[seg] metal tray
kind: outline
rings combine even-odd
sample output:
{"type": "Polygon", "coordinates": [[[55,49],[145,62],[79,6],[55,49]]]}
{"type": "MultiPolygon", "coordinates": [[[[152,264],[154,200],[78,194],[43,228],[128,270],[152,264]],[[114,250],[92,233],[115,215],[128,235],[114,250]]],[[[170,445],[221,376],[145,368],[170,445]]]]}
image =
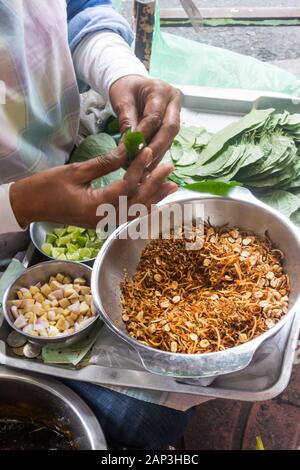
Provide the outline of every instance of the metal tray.
{"type": "MultiPolygon", "coordinates": [[[[251,364],[242,371],[218,377],[213,381],[204,379],[181,382],[171,377],[152,374],[145,371],[135,351],[107,330],[104,325],[92,352],[92,357],[89,364],[79,369],[63,366],[45,364],[41,361],[21,358],[15,356],[5,342],[9,329],[8,325],[0,323],[0,364],[29,371],[104,385],[122,386],[131,388],[199,395],[205,397],[235,399],[247,401],[268,400],[280,394],[287,386],[290,378],[300,330],[300,311],[284,327],[276,336],[264,342],[256,352],[251,364]]],[[[247,113],[254,107],[261,108],[275,107],[278,111],[286,109],[292,112],[299,112],[299,99],[279,94],[263,94],[238,90],[219,90],[197,87],[182,87],[182,123],[205,126],[208,131],[215,132],[247,113]]],[[[41,260],[31,245],[23,259],[26,267],[41,260]]]]}

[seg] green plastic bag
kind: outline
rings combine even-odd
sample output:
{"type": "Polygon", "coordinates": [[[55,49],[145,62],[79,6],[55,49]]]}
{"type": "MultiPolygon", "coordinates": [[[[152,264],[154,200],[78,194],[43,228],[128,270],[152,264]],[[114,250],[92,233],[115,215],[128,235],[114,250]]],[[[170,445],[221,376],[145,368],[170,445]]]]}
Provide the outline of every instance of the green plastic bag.
{"type": "MultiPolygon", "coordinates": [[[[253,90],[260,90],[285,93],[300,96],[300,78],[275,66],[245,55],[238,54],[225,49],[204,44],[168,33],[162,33],[160,29],[159,10],[157,9],[155,30],[154,35],[150,72],[153,77],[159,78],[171,83],[181,85],[192,85],[222,88],[233,88],[253,90]]],[[[240,33],[243,34],[243,28],[240,33]]]]}

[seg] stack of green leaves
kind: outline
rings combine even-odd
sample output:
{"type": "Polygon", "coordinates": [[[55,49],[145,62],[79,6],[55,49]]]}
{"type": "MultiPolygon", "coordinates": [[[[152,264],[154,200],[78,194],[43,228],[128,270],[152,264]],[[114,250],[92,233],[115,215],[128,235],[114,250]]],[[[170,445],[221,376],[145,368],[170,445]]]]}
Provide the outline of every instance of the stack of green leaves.
{"type": "MultiPolygon", "coordinates": [[[[164,162],[172,162],[175,168],[170,178],[180,186],[199,192],[206,192],[219,195],[227,195],[233,187],[239,184],[247,187],[259,198],[291,218],[296,224],[300,226],[300,114],[291,114],[286,111],[279,113],[272,109],[258,110],[254,109],[248,114],[215,134],[210,134],[202,127],[182,127],[174,141],[171,148],[164,157],[164,162]]],[[[116,145],[115,141],[110,135],[103,133],[86,138],[74,153],[71,161],[81,161],[110,152],[116,145]]],[[[128,154],[129,165],[144,143],[143,134],[129,130],[125,134],[123,138],[128,154]]],[[[125,171],[121,169],[92,182],[94,188],[103,187],[123,177],[125,171]]],[[[113,128],[117,129],[116,122],[113,120],[113,128]]]]}
{"type": "Polygon", "coordinates": [[[46,236],[46,242],[41,247],[46,255],[58,260],[79,261],[93,259],[96,257],[104,242],[103,238],[98,235],[95,230],[88,229],[71,226],[65,227],[58,227],[46,236]]]}
{"type": "MultiPolygon", "coordinates": [[[[175,171],[171,178],[180,185],[197,191],[208,188],[208,192],[215,192],[214,188],[217,182],[229,188],[236,181],[250,189],[255,195],[268,204],[274,207],[292,219],[296,224],[300,225],[300,114],[291,114],[286,111],[280,114],[271,109],[264,110],[254,110],[236,122],[231,124],[212,136],[206,134],[208,142],[203,147],[197,148],[196,141],[196,128],[183,129],[175,140],[170,150],[166,156],[164,161],[172,161],[175,167],[175,171]],[[180,165],[178,155],[182,158],[186,165],[180,165]],[[185,139],[180,138],[183,130],[185,139]]],[[[199,128],[199,132],[203,133],[203,128],[199,128]]]]}

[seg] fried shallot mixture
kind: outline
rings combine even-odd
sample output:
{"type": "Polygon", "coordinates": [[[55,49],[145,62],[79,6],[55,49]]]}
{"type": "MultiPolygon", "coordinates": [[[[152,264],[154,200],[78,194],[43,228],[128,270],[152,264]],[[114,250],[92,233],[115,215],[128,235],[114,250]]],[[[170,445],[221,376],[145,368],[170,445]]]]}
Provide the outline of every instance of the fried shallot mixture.
{"type": "Polygon", "coordinates": [[[288,275],[282,271],[283,253],[274,247],[267,236],[263,238],[235,227],[231,228],[225,227],[217,228],[205,223],[204,232],[194,226],[192,230],[198,239],[202,237],[203,248],[195,250],[187,250],[186,240],[176,238],[173,233],[170,237],[151,241],[143,251],[137,271],[131,280],[126,275],[122,287],[123,320],[131,337],[146,345],[169,352],[194,354],[221,351],[247,342],[273,327],[288,310],[288,298],[290,290],[288,275]]]}

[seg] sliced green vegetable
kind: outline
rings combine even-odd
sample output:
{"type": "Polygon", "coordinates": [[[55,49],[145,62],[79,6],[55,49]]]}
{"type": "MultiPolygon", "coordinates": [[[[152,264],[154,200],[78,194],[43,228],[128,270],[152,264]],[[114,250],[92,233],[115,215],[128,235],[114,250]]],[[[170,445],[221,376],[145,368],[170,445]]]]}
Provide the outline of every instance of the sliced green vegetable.
{"type": "MultiPolygon", "coordinates": [[[[57,237],[62,237],[65,233],[66,235],[66,228],[55,228],[53,232],[54,232],[55,235],[57,235],[57,237]]],[[[49,235],[51,235],[50,233],[49,235]]]]}
{"type": "Polygon", "coordinates": [[[50,244],[51,245],[55,243],[57,238],[57,237],[53,232],[52,234],[48,234],[46,238],[46,243],[50,244]]]}
{"type": "Polygon", "coordinates": [[[46,244],[43,244],[41,248],[42,248],[42,249],[48,256],[52,256],[52,248],[53,250],[52,244],[48,243],[44,243],[46,244]]]}
{"type": "Polygon", "coordinates": [[[53,243],[46,243],[42,245],[42,249],[47,255],[56,259],[60,259],[72,261],[79,261],[91,259],[96,257],[104,242],[104,234],[100,233],[99,235],[93,230],[71,226],[61,228],[55,228],[52,233],[51,233],[46,236],[46,240],[52,239],[53,243]],[[56,235],[53,233],[62,234],[62,236],[56,235]]]}

